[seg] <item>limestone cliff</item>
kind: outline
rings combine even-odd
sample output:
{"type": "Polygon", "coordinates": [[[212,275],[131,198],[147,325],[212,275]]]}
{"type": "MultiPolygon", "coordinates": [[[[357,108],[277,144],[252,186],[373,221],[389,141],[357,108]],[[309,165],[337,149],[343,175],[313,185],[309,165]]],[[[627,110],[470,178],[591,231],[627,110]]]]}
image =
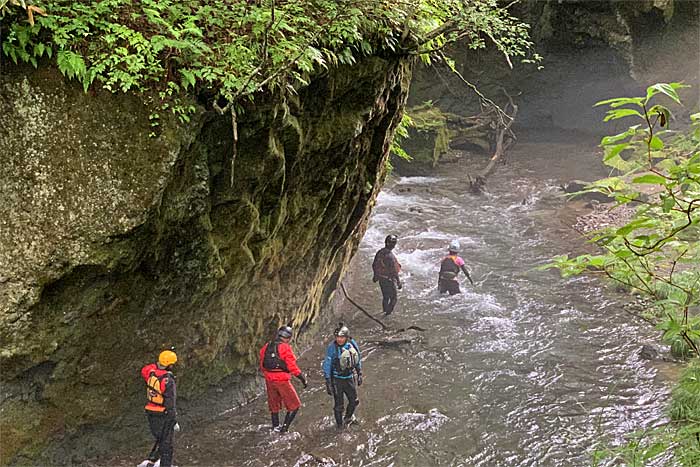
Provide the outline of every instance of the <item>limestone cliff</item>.
{"type": "Polygon", "coordinates": [[[95,428],[109,434],[128,413],[140,415],[143,387],[137,371],[165,346],[175,345],[180,358],[179,394],[184,404],[225,376],[255,372],[256,352],[275,327],[289,321],[299,330],[309,326],[327,303],[365,229],[370,211],[383,180],[389,143],[401,115],[410,79],[410,63],[375,57],[319,75],[292,100],[260,95],[239,118],[239,139],[231,184],[232,130],[230,116],[221,116],[200,106],[188,126],[164,119],[156,137],[150,137],[149,110],[139,97],[98,92],[87,94],[51,69],[12,69],[0,79],[0,264],[1,463],[22,463],[40,456],[53,462],[68,462],[106,447],[85,445],[71,452],[69,440],[81,440],[95,428]]]}

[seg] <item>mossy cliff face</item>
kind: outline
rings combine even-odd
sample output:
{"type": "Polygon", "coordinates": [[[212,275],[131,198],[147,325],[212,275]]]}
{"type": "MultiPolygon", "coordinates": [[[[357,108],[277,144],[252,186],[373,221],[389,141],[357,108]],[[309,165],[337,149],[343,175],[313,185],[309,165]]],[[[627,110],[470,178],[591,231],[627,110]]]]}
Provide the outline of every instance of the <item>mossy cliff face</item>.
{"type": "MultiPolygon", "coordinates": [[[[363,235],[371,208],[383,181],[387,152],[407,94],[411,65],[403,61],[369,58],[352,67],[336,69],[319,76],[292,101],[261,97],[239,117],[237,155],[231,178],[232,118],[200,109],[187,126],[163,120],[157,138],[150,138],[149,111],[137,97],[104,93],[86,94],[51,70],[13,70],[0,78],[0,154],[0,211],[0,352],[2,395],[0,401],[1,463],[20,463],[41,457],[56,462],[76,461],[76,452],[45,448],[85,437],[94,428],[109,433],[141,413],[143,386],[137,371],[166,346],[175,345],[180,359],[178,393],[184,404],[226,376],[254,373],[258,349],[279,324],[290,322],[299,330],[309,326],[322,311],[363,235]]],[[[81,455],[93,454],[109,445],[81,447],[81,455]]]]}
{"type": "Polygon", "coordinates": [[[408,129],[408,138],[401,141],[401,146],[411,157],[410,162],[397,157],[392,158],[392,165],[402,174],[418,174],[435,167],[451,147],[460,148],[466,147],[482,151],[490,151],[490,128],[476,122],[452,113],[442,111],[430,102],[406,109],[411,118],[413,123],[408,129]]]}

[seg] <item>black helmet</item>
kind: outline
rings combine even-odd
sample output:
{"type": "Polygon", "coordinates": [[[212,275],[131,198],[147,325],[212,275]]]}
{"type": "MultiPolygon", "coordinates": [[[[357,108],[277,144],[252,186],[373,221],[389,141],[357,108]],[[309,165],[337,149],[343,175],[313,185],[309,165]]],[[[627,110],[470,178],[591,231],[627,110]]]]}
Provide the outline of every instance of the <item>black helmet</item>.
{"type": "Polygon", "coordinates": [[[397,243],[398,238],[397,236],[392,234],[393,235],[388,235],[385,239],[385,246],[389,248],[393,248],[397,243]]]}
{"type": "Polygon", "coordinates": [[[338,337],[349,337],[349,328],[346,326],[341,322],[342,323],[339,323],[337,328],[334,331],[334,335],[338,337]]]}
{"type": "Polygon", "coordinates": [[[280,338],[291,338],[292,334],[293,331],[291,327],[287,326],[284,326],[280,327],[277,333],[277,337],[280,338]]]}

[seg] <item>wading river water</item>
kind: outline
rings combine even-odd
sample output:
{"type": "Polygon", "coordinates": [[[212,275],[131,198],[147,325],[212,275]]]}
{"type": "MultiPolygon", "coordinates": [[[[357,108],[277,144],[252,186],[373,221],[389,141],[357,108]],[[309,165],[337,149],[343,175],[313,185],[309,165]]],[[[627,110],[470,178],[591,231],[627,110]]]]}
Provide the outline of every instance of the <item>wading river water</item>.
{"type": "MultiPolygon", "coordinates": [[[[359,423],[337,434],[332,417],[332,398],[325,393],[320,366],[328,340],[307,348],[299,362],[309,376],[310,388],[299,391],[303,404],[290,433],[283,435],[269,432],[269,417],[264,397],[191,428],[176,438],[175,459],[177,465],[282,466],[587,466],[593,446],[604,441],[619,442],[627,433],[663,421],[669,383],[657,365],[638,358],[642,344],[658,344],[658,332],[623,311],[622,302],[629,299],[592,278],[561,279],[556,271],[535,271],[552,256],[583,248],[579,235],[569,227],[573,217],[558,185],[566,180],[601,176],[594,137],[579,141],[566,135],[550,142],[526,138],[512,151],[509,162],[488,180],[488,193],[480,197],[469,194],[466,179],[469,161],[443,165],[428,177],[396,177],[380,196],[367,233],[354,260],[347,286],[351,296],[376,314],[381,310],[379,287],[371,282],[371,260],[389,232],[400,237],[395,252],[403,267],[404,284],[395,313],[384,321],[393,328],[416,325],[426,329],[415,342],[394,346],[383,345],[386,333],[347,303],[341,314],[363,351],[365,384],[360,388],[359,423]],[[441,296],[435,291],[439,263],[451,239],[458,239],[476,286],[463,285],[461,296],[441,296]]],[[[482,155],[476,167],[486,164],[482,155]]]]}

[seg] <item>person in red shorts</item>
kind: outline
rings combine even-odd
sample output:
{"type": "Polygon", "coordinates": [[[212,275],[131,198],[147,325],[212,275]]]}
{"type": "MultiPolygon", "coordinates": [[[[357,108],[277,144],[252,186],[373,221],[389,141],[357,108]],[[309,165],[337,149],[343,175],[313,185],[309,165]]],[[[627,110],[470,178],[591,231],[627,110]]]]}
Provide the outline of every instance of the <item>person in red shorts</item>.
{"type": "Polygon", "coordinates": [[[289,343],[293,332],[289,326],[282,326],[277,332],[276,339],[264,345],[260,351],[260,367],[265,377],[269,411],[270,409],[273,430],[282,433],[287,432],[301,405],[301,402],[296,391],[291,382],[292,375],[300,380],[304,388],[308,387],[306,379],[296,362],[296,358],[289,343]],[[283,404],[286,410],[284,422],[280,427],[279,414],[283,404]]]}

